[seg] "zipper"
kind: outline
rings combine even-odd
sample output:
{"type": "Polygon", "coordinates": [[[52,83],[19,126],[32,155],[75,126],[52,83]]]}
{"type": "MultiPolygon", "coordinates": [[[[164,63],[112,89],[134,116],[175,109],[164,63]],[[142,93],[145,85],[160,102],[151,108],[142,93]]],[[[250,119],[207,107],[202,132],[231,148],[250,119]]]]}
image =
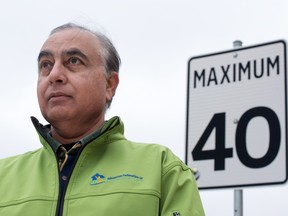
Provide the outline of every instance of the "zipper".
{"type": "MultiPolygon", "coordinates": [[[[66,191],[69,184],[70,179],[76,164],[82,152],[86,146],[105,132],[106,131],[100,131],[102,130],[102,126],[94,135],[94,136],[87,140],[81,140],[77,143],[83,145],[77,153],[76,158],[75,158],[71,168],[70,172],[68,176],[67,182],[65,186],[62,191],[61,190],[61,174],[59,166],[58,167],[59,185],[59,194],[57,204],[56,212],[56,216],[62,216],[63,212],[63,207],[66,191]],[[61,191],[61,194],[60,192],[61,191]]],[[[58,164],[57,157],[57,156],[55,153],[57,164],[58,164]]]]}
{"type": "MultiPolygon", "coordinates": [[[[61,190],[61,177],[60,168],[58,164],[57,155],[55,155],[57,165],[58,173],[58,179],[59,185],[58,194],[59,192],[57,202],[56,212],[55,216],[59,216],[58,215],[60,216],[59,211],[60,213],[60,205],[59,200],[62,200],[63,192],[61,190]]],[[[62,206],[63,208],[63,205],[62,206]]]]}
{"type": "MultiPolygon", "coordinates": [[[[58,166],[59,188],[59,192],[56,211],[56,216],[62,216],[63,212],[63,208],[66,191],[69,184],[70,179],[77,162],[83,150],[87,145],[87,144],[81,148],[77,154],[75,159],[74,160],[68,176],[67,182],[66,182],[65,186],[61,191],[61,174],[60,170],[59,165],[58,166]]],[[[54,156],[56,156],[56,160],[57,164],[58,164],[57,157],[57,155],[54,156]]],[[[81,143],[80,141],[79,143],[81,143]]]]}
{"type": "MultiPolygon", "coordinates": [[[[100,129],[93,133],[93,136],[92,136],[87,139],[80,140],[78,143],[83,145],[83,146],[79,151],[76,156],[72,165],[65,187],[61,191],[61,176],[60,167],[59,167],[57,154],[53,149],[49,141],[49,137],[48,139],[47,134],[50,130],[50,127],[44,126],[41,124],[39,122],[35,117],[31,117],[32,122],[34,126],[40,135],[44,138],[47,143],[49,143],[49,147],[51,148],[54,153],[58,171],[59,193],[57,203],[56,212],[55,216],[62,216],[63,214],[63,208],[64,200],[67,188],[69,184],[70,178],[72,174],[76,164],[82,152],[87,145],[94,140],[107,131],[113,126],[114,127],[118,122],[119,124],[120,120],[114,121],[108,127],[103,130],[103,126],[105,122],[103,124],[100,128],[100,129]]],[[[55,148],[59,147],[56,145],[54,145],[55,148]]]]}

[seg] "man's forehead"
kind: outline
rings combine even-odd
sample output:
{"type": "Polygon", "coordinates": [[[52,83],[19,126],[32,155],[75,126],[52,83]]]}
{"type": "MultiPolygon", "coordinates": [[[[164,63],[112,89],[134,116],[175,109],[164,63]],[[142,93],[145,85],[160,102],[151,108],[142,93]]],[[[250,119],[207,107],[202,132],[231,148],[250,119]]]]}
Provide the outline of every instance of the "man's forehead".
{"type": "Polygon", "coordinates": [[[100,43],[97,37],[91,33],[87,31],[79,29],[67,29],[56,32],[49,36],[43,45],[40,52],[49,50],[49,52],[56,52],[58,51],[63,52],[63,50],[77,49],[82,50],[84,51],[82,52],[99,52],[100,44],[100,43]]]}

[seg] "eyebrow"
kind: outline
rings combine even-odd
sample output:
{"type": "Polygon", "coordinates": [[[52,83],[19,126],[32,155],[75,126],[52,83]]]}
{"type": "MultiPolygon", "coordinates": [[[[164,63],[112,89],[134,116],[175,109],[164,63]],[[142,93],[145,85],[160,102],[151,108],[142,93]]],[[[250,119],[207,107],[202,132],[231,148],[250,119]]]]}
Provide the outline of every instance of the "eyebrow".
{"type": "MultiPolygon", "coordinates": [[[[86,56],[81,50],[80,50],[76,48],[71,48],[73,49],[65,50],[62,52],[62,55],[73,56],[79,56],[86,60],[88,60],[87,54],[86,56]]],[[[39,61],[40,61],[42,57],[52,57],[53,55],[51,51],[47,50],[41,50],[39,54],[37,59],[39,63],[39,61]]]]}
{"type": "Polygon", "coordinates": [[[43,50],[41,51],[40,52],[38,56],[37,61],[39,62],[41,58],[45,56],[45,57],[52,56],[54,56],[51,54],[53,53],[47,50],[43,50]]]}
{"type": "Polygon", "coordinates": [[[88,59],[87,55],[80,50],[76,48],[71,48],[73,49],[65,50],[62,52],[62,55],[75,56],[75,55],[78,56],[82,57],[83,59],[88,60],[88,59]]]}

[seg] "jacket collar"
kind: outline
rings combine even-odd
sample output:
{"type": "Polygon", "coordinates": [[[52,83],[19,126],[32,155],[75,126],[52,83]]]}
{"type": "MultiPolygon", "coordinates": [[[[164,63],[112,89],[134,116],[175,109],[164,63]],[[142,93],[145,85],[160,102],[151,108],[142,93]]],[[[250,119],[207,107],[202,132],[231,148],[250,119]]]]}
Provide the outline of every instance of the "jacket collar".
{"type": "MultiPolygon", "coordinates": [[[[38,121],[38,119],[32,116],[31,120],[39,136],[42,144],[43,144],[45,148],[47,144],[48,145],[50,146],[56,155],[57,150],[61,147],[61,143],[60,143],[53,139],[50,132],[51,130],[51,124],[43,125],[38,121]]],[[[116,116],[107,121],[105,121],[104,125],[99,129],[88,135],[80,140],[79,141],[78,143],[81,143],[83,146],[86,145],[101,135],[105,133],[121,123],[120,117],[116,116]]],[[[124,132],[123,130],[122,133],[124,132]]]]}

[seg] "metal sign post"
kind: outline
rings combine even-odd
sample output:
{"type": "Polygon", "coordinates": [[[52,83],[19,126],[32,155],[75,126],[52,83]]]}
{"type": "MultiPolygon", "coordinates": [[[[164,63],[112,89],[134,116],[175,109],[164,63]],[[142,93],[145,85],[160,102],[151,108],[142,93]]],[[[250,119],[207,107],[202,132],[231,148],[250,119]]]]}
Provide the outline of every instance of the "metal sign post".
{"type": "MultiPolygon", "coordinates": [[[[234,216],[243,216],[243,190],[241,189],[234,189],[234,216]]],[[[238,48],[242,46],[242,41],[236,40],[233,43],[233,48],[238,48]]]]}
{"type": "Polygon", "coordinates": [[[235,189],[234,192],[234,216],[243,216],[243,193],[242,189],[235,189]]]}

